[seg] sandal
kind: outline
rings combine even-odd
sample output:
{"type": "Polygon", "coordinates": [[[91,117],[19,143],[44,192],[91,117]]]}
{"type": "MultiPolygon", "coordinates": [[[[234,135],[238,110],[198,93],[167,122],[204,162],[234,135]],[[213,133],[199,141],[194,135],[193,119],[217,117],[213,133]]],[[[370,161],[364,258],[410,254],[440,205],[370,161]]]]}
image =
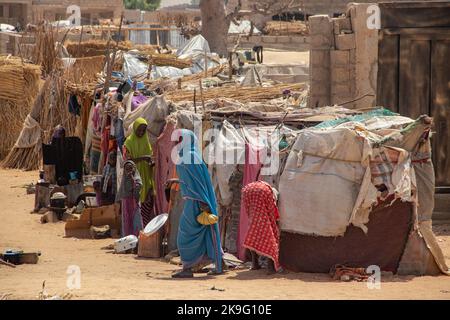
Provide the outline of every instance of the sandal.
{"type": "Polygon", "coordinates": [[[189,270],[182,270],[176,273],[172,274],[172,278],[193,278],[193,272],[189,270]]]}

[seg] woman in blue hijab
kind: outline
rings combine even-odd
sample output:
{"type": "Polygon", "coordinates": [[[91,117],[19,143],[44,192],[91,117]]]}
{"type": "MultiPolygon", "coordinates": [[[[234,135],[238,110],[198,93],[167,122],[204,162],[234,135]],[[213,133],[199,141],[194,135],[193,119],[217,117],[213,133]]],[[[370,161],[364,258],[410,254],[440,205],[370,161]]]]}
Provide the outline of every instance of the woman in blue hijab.
{"type": "Polygon", "coordinates": [[[183,269],[171,276],[175,278],[189,278],[193,277],[192,267],[201,263],[208,262],[215,264],[215,270],[208,274],[218,274],[222,273],[222,250],[218,223],[207,225],[200,224],[197,219],[200,214],[205,211],[213,215],[218,216],[215,194],[212,185],[211,179],[206,166],[202,159],[201,154],[198,148],[197,140],[193,132],[189,130],[179,130],[180,138],[179,136],[178,152],[179,158],[176,165],[176,169],[179,180],[181,193],[184,199],[184,208],[180,219],[177,242],[178,248],[183,265],[183,269]]]}

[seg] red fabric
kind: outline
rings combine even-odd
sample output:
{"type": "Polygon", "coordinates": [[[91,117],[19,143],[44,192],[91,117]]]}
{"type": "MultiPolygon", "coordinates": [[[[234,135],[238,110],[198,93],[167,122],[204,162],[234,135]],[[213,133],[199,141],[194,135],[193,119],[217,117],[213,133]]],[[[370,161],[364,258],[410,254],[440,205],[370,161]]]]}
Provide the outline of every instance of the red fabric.
{"type": "Polygon", "coordinates": [[[276,271],[280,268],[279,259],[279,231],[276,222],[279,218],[279,215],[273,195],[272,188],[266,182],[258,181],[249,184],[242,189],[242,203],[245,207],[249,220],[249,228],[243,246],[255,252],[260,255],[265,256],[273,260],[276,271]]]}
{"type": "MultiPolygon", "coordinates": [[[[243,188],[250,183],[257,181],[262,165],[261,153],[263,150],[257,148],[249,144],[246,144],[245,149],[245,160],[243,180],[243,188]]],[[[238,258],[244,261],[246,257],[245,252],[245,247],[242,247],[247,234],[249,225],[248,216],[246,212],[245,206],[241,205],[237,238],[237,248],[238,258]]]]}

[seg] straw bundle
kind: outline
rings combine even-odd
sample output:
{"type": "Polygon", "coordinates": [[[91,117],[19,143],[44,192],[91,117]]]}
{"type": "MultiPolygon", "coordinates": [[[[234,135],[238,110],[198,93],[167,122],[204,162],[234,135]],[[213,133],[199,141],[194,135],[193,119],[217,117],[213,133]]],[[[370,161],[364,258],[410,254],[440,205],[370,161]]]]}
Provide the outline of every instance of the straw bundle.
{"type": "Polygon", "coordinates": [[[22,64],[21,59],[14,57],[2,57],[0,59],[0,95],[0,159],[3,159],[10,151],[13,146],[15,141],[21,130],[23,122],[26,116],[30,111],[33,101],[39,90],[40,74],[40,70],[39,66],[27,63],[22,64]]]}
{"type": "Polygon", "coordinates": [[[192,61],[189,59],[179,59],[176,55],[168,54],[153,54],[149,56],[149,63],[156,66],[169,66],[181,69],[188,68],[192,67],[192,61]]]}
{"type": "Polygon", "coordinates": [[[222,72],[227,72],[228,70],[228,66],[226,65],[220,65],[218,66],[213,68],[209,68],[206,73],[205,75],[205,72],[200,72],[196,74],[185,76],[182,78],[182,82],[196,82],[201,79],[203,79],[207,77],[213,77],[222,72]]]}
{"type": "Polygon", "coordinates": [[[41,142],[47,143],[50,142],[53,130],[60,123],[66,130],[67,137],[75,134],[76,117],[68,112],[64,82],[63,78],[53,72],[47,79],[41,89],[35,101],[32,109],[29,115],[33,119],[39,124],[40,139],[37,143],[31,146],[23,147],[20,146],[20,138],[22,134],[27,135],[27,130],[25,122],[24,123],[21,134],[14,147],[5,159],[1,164],[4,168],[12,168],[28,170],[35,170],[39,168],[41,160],[41,142]]]}
{"type": "Polygon", "coordinates": [[[309,30],[305,23],[300,21],[270,21],[265,24],[264,32],[269,35],[309,35],[309,30]]]}
{"type": "Polygon", "coordinates": [[[0,56],[0,99],[10,100],[15,102],[22,101],[25,99],[29,106],[30,106],[38,90],[39,81],[41,72],[38,65],[27,63],[22,63],[21,59],[17,57],[0,56]]]}
{"type": "MultiPolygon", "coordinates": [[[[246,87],[248,88],[237,86],[223,87],[219,87],[207,89],[204,89],[203,94],[203,99],[205,100],[221,98],[222,99],[230,98],[242,102],[263,101],[278,98],[283,96],[283,90],[299,91],[304,89],[308,86],[304,83],[299,83],[290,85],[284,84],[280,84],[269,87],[246,87]]],[[[193,99],[194,91],[182,90],[169,92],[165,95],[167,95],[168,100],[172,100],[174,102],[189,101],[193,99]]],[[[198,99],[200,99],[200,95],[197,95],[198,99]]]]}
{"type": "Polygon", "coordinates": [[[158,45],[143,45],[137,44],[139,45],[134,45],[133,49],[135,49],[147,55],[149,55],[153,54],[158,53],[158,49],[159,49],[158,45]]]}
{"type": "MultiPolygon", "coordinates": [[[[66,48],[69,54],[73,57],[91,57],[96,56],[105,55],[107,48],[107,41],[103,40],[87,40],[89,41],[84,41],[80,43],[78,42],[66,42],[66,48]]],[[[130,41],[119,42],[118,50],[128,51],[133,47],[130,41]]],[[[116,44],[110,41],[110,48],[112,49],[116,44]]]]}
{"type": "Polygon", "coordinates": [[[76,58],[76,61],[70,67],[65,70],[64,76],[66,80],[76,83],[80,83],[93,82],[97,80],[97,74],[101,72],[104,66],[105,56],[95,56],[89,57],[76,58]]]}

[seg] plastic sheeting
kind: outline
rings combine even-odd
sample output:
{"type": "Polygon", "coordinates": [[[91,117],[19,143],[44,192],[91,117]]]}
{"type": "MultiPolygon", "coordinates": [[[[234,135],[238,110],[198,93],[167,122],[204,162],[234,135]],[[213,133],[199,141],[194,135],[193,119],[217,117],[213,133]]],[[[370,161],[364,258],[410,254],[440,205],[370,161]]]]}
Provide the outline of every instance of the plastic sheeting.
{"type": "Polygon", "coordinates": [[[133,93],[131,90],[124,98],[123,102],[126,107],[125,114],[123,118],[123,125],[126,138],[132,133],[132,124],[137,118],[141,117],[147,120],[148,124],[147,130],[148,132],[150,141],[153,147],[155,144],[156,140],[162,131],[166,123],[166,118],[169,114],[169,106],[163,96],[156,96],[153,98],[148,100],[133,111],[131,111],[131,98],[133,93]]]}
{"type": "Polygon", "coordinates": [[[201,53],[202,54],[211,52],[210,49],[209,45],[206,39],[201,35],[198,35],[194,37],[181,48],[177,51],[177,55],[180,59],[189,58],[190,58],[197,53],[201,53]]]}
{"type": "MultiPolygon", "coordinates": [[[[238,25],[236,24],[232,21],[230,24],[229,31],[228,29],[228,34],[249,34],[251,30],[251,22],[248,20],[241,20],[238,25]]],[[[253,29],[253,34],[259,34],[262,32],[255,27],[253,29]]]]}
{"type": "Polygon", "coordinates": [[[139,75],[145,75],[148,71],[148,65],[145,63],[141,61],[133,54],[129,52],[127,53],[123,53],[123,61],[124,59],[123,67],[123,71],[124,75],[127,79],[128,77],[132,78],[135,77],[139,75]]]}

